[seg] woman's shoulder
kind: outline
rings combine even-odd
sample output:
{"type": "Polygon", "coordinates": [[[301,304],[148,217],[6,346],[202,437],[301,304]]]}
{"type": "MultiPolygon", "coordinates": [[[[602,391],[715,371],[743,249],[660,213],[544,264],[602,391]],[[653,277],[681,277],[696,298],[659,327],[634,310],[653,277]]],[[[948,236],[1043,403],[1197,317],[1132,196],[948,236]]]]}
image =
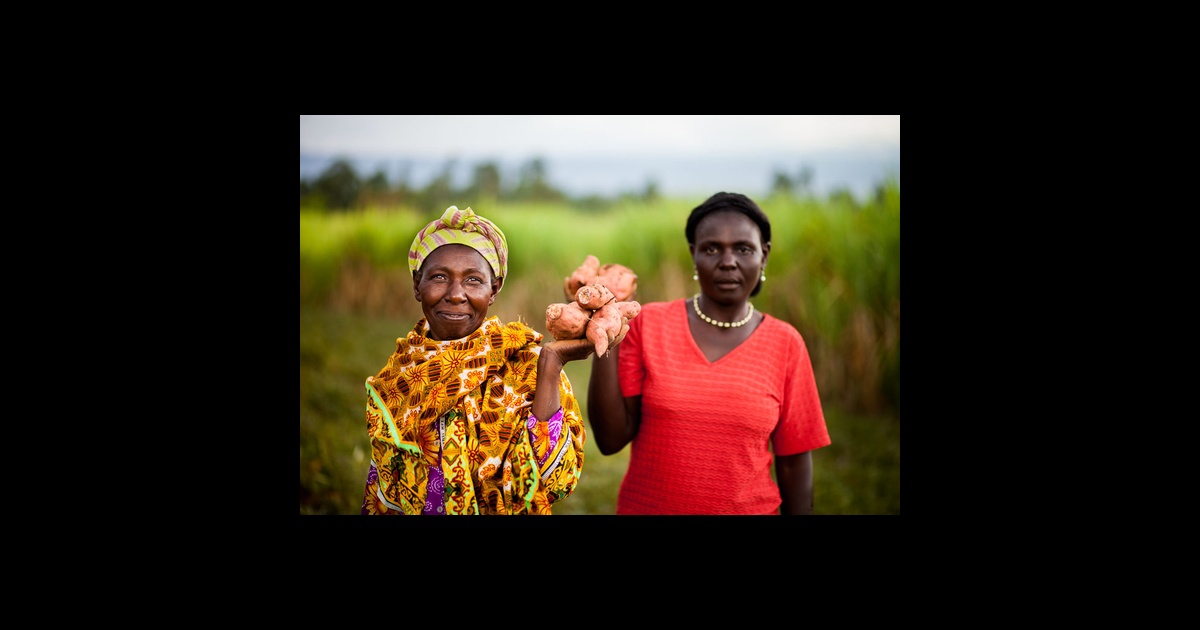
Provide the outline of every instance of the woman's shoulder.
{"type": "Polygon", "coordinates": [[[670,310],[679,306],[686,298],[675,299],[677,300],[642,303],[642,312],[650,311],[659,312],[670,310]]]}
{"type": "Polygon", "coordinates": [[[805,344],[803,337],[797,328],[788,321],[779,318],[764,312],[764,319],[761,328],[766,335],[776,340],[784,340],[801,345],[805,344]]]}
{"type": "Polygon", "coordinates": [[[481,327],[485,335],[499,333],[504,345],[519,346],[535,346],[541,342],[544,335],[522,320],[516,320],[504,322],[496,316],[491,316],[486,319],[481,327]]]}

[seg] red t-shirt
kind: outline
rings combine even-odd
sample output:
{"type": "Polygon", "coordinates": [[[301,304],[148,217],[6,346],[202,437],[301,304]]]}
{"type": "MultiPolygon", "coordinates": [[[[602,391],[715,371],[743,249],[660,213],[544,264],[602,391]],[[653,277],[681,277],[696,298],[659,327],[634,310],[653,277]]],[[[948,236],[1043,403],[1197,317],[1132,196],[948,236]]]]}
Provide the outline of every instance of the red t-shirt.
{"type": "Polygon", "coordinates": [[[830,441],[807,348],[799,332],[789,323],[767,315],[746,341],[715,362],[709,363],[688,330],[687,299],[644,304],[639,315],[630,321],[630,330],[619,348],[618,378],[624,397],[642,395],[641,426],[631,444],[629,465],[618,494],[616,514],[775,514],[781,503],[779,489],[771,477],[772,454],[791,455],[830,445],[830,441]]]}

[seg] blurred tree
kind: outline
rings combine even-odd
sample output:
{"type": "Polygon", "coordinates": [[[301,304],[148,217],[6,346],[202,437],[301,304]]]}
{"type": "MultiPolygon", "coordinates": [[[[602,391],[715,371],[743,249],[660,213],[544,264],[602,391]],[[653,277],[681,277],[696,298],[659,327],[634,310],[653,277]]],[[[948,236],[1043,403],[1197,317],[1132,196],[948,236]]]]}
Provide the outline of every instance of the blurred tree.
{"type": "Polygon", "coordinates": [[[771,188],[772,194],[779,194],[792,195],[793,181],[784,171],[776,170],[773,176],[773,182],[771,188]]]}
{"type": "Polygon", "coordinates": [[[330,209],[339,210],[347,210],[353,207],[357,202],[361,184],[358,175],[350,161],[344,158],[337,158],[328,168],[324,170],[312,184],[312,190],[329,205],[330,209]]]}
{"type": "Polygon", "coordinates": [[[794,179],[782,170],[776,169],[774,173],[771,188],[771,194],[784,194],[791,196],[807,197],[812,195],[812,182],[815,174],[811,167],[803,166],[794,179]]]}
{"type": "Polygon", "coordinates": [[[501,189],[501,181],[499,167],[495,162],[485,162],[475,165],[472,183],[468,189],[466,196],[472,199],[495,199],[499,197],[501,189]]]}
{"type": "Polygon", "coordinates": [[[859,209],[859,205],[852,191],[848,187],[840,186],[829,192],[828,200],[831,205],[845,207],[854,210],[859,209]]]}
{"type": "Polygon", "coordinates": [[[653,180],[649,180],[646,185],[645,190],[642,196],[642,200],[650,202],[658,200],[660,196],[659,190],[657,182],[653,180]]]}
{"type": "Polygon", "coordinates": [[[532,187],[536,185],[544,183],[546,170],[542,158],[533,158],[520,167],[518,187],[532,187]]]}
{"type": "Polygon", "coordinates": [[[398,170],[394,192],[395,199],[397,204],[402,204],[409,200],[413,195],[415,190],[410,182],[411,163],[406,161],[402,163],[398,170]]]}
{"type": "Polygon", "coordinates": [[[809,166],[802,166],[794,182],[794,190],[798,196],[805,197],[813,195],[812,184],[814,177],[814,169],[809,166]]]}
{"type": "Polygon", "coordinates": [[[573,201],[574,206],[582,210],[591,211],[601,211],[606,210],[612,206],[612,201],[599,195],[593,194],[588,194],[573,201]]]}
{"type": "Polygon", "coordinates": [[[369,192],[376,194],[382,194],[387,192],[389,188],[389,184],[388,179],[382,167],[379,167],[371,177],[367,179],[364,185],[364,189],[369,192]]]}
{"type": "Polygon", "coordinates": [[[533,158],[521,166],[519,170],[519,180],[513,196],[524,200],[537,201],[560,201],[566,198],[564,194],[550,186],[547,180],[546,170],[544,162],[541,158],[533,158]]]}
{"type": "Polygon", "coordinates": [[[456,193],[453,187],[453,171],[457,160],[452,158],[446,161],[440,173],[434,177],[418,196],[422,205],[432,211],[443,210],[450,205],[467,206],[462,200],[455,199],[456,193]]]}
{"type": "Polygon", "coordinates": [[[390,185],[383,166],[380,166],[373,175],[364,182],[357,205],[361,208],[373,207],[380,208],[393,208],[400,205],[405,195],[400,191],[393,191],[390,185]]]}

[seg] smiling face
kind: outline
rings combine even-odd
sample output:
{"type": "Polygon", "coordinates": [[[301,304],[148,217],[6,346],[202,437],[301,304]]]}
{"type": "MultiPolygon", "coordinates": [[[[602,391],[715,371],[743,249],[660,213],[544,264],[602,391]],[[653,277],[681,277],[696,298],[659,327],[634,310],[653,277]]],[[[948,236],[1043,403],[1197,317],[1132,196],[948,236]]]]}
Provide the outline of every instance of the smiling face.
{"type": "Polygon", "coordinates": [[[487,317],[488,309],[502,285],[503,278],[494,278],[490,265],[480,253],[471,247],[459,244],[450,244],[436,248],[425,258],[420,269],[414,273],[414,292],[430,328],[430,338],[438,341],[464,338],[479,328],[487,317]]]}
{"type": "Polygon", "coordinates": [[[689,247],[697,272],[702,292],[717,302],[728,304],[747,300],[760,279],[770,248],[770,243],[763,244],[759,227],[748,217],[738,211],[717,211],[703,218],[696,227],[695,244],[689,247]]]}

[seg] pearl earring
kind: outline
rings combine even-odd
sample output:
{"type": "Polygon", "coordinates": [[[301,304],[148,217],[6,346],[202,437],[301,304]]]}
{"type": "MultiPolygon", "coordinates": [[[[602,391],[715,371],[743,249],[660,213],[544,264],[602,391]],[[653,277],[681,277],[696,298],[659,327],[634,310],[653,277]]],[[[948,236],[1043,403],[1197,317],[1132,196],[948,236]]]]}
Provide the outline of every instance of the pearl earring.
{"type": "Polygon", "coordinates": [[[695,267],[694,269],[693,280],[698,280],[698,271],[695,267]]]}
{"type": "Polygon", "coordinates": [[[761,273],[761,281],[764,282],[766,281],[765,269],[765,265],[761,273]]]}

